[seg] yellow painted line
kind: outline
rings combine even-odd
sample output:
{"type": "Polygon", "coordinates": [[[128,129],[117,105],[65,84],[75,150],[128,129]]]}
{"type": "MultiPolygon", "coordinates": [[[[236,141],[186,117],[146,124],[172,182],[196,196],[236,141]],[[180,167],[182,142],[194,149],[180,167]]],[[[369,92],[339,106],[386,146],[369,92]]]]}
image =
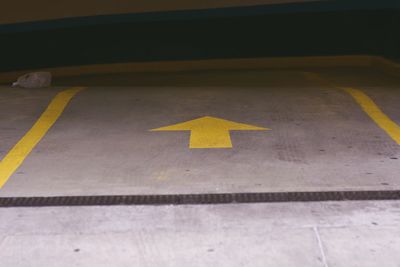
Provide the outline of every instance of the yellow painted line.
{"type": "Polygon", "coordinates": [[[2,160],[0,163],[0,187],[1,189],[15,171],[16,171],[30,153],[57,120],[62,113],[69,102],[77,93],[84,89],[84,87],[74,87],[58,93],[50,103],[44,112],[32,127],[8,153],[2,160]]]}
{"type": "MultiPolygon", "coordinates": [[[[53,77],[60,77],[86,75],[109,73],[124,73],[161,72],[178,72],[192,70],[204,70],[251,69],[265,69],[311,68],[322,67],[371,66],[373,62],[380,60],[379,62],[385,62],[389,60],[374,56],[357,55],[359,56],[320,56],[298,57],[252,58],[230,59],[216,59],[194,60],[174,61],[140,62],[105,64],[86,65],[65,67],[60,67],[41,69],[41,71],[47,71],[51,72],[53,77]]],[[[38,71],[37,69],[34,70],[27,70],[12,72],[0,73],[0,82],[6,83],[13,82],[15,78],[29,72],[38,71]]],[[[397,69],[391,65],[387,64],[389,69],[397,69]]],[[[379,64],[378,67],[384,66],[379,64]]]]}
{"type": "Polygon", "coordinates": [[[262,131],[271,129],[246,124],[238,123],[208,116],[201,118],[177,124],[169,126],[158,128],[150,131],[191,131],[189,148],[233,148],[230,136],[230,130],[255,130],[262,131]]]}
{"type": "Polygon", "coordinates": [[[303,72],[303,74],[305,77],[307,79],[314,82],[325,85],[335,87],[335,86],[331,84],[326,80],[324,79],[319,75],[315,73],[311,72],[303,72]]]}
{"type": "Polygon", "coordinates": [[[398,144],[400,145],[400,127],[397,123],[392,120],[375,104],[373,100],[362,91],[361,90],[347,87],[338,87],[332,84],[328,81],[320,77],[318,74],[310,72],[303,72],[306,78],[315,82],[328,86],[337,88],[343,90],[352,96],[366,114],[382,129],[398,144]]]}
{"type": "Polygon", "coordinates": [[[341,88],[345,91],[350,94],[361,107],[368,116],[381,128],[398,144],[400,145],[400,126],[392,120],[375,104],[373,100],[360,90],[351,88],[341,88]]]}

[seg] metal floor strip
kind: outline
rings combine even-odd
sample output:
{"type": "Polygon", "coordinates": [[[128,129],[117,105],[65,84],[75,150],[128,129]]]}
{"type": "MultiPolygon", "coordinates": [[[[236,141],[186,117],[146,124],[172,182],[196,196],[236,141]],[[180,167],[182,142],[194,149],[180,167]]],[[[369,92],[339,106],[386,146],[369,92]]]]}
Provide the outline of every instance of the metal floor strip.
{"type": "Polygon", "coordinates": [[[342,191],[308,192],[282,192],[250,193],[232,193],[210,194],[182,194],[160,195],[127,195],[71,196],[39,197],[6,197],[0,198],[0,207],[35,207],[58,206],[96,206],[119,205],[185,205],[208,204],[250,203],[287,202],[333,201],[354,201],[377,200],[400,200],[400,190],[394,190],[390,191],[342,191]]]}

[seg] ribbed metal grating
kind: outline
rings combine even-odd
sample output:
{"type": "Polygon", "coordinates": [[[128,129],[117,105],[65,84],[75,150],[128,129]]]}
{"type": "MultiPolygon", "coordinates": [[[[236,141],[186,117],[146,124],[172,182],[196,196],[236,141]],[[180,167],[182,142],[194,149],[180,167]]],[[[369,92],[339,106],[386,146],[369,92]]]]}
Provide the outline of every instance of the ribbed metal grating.
{"type": "Polygon", "coordinates": [[[340,191],[318,192],[280,192],[258,193],[230,193],[214,194],[154,195],[117,195],[95,196],[67,196],[45,197],[12,197],[0,198],[0,207],[34,207],[57,206],[94,206],[117,205],[167,205],[212,204],[243,203],[292,202],[329,201],[343,201],[350,200],[354,201],[373,200],[400,200],[400,190],[393,191],[340,191]]]}

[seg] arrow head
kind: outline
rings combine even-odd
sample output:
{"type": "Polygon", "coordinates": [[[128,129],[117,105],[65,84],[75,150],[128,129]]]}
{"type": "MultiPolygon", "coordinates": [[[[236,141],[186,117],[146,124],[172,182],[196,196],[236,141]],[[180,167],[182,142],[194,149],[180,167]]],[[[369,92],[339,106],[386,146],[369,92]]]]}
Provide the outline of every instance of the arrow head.
{"type": "Polygon", "coordinates": [[[190,148],[231,148],[232,146],[230,135],[229,131],[234,130],[255,130],[262,131],[271,129],[245,124],[235,122],[207,116],[201,118],[173,125],[159,128],[150,131],[191,131],[190,142],[190,148]]]}
{"type": "Polygon", "coordinates": [[[268,128],[260,127],[247,124],[239,123],[209,116],[205,116],[200,118],[177,124],[169,126],[153,129],[150,131],[184,131],[203,130],[208,129],[219,130],[228,130],[226,131],[235,130],[271,130],[268,128]]]}

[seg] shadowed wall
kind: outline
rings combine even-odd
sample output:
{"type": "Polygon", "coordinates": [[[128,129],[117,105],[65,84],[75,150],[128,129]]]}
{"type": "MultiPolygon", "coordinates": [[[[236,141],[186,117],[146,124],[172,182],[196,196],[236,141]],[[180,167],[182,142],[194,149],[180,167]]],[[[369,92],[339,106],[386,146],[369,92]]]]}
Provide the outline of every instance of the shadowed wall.
{"type": "Polygon", "coordinates": [[[269,4],[304,2],[317,1],[325,1],[323,0],[226,0],[167,0],[83,0],[65,0],[61,1],[49,0],[2,0],[0,6],[0,24],[45,20],[73,17],[103,15],[165,11],[197,9],[204,9],[228,7],[239,6],[249,6],[269,4]]]}
{"type": "Polygon", "coordinates": [[[100,16],[79,17],[4,25],[0,25],[0,34],[1,52],[0,71],[7,71],[49,67],[130,62],[142,62],[207,59],[308,56],[343,55],[377,55],[395,59],[400,57],[400,40],[398,32],[400,25],[400,3],[396,1],[349,1],[325,1],[288,3],[206,9],[120,14],[100,16]]]}

